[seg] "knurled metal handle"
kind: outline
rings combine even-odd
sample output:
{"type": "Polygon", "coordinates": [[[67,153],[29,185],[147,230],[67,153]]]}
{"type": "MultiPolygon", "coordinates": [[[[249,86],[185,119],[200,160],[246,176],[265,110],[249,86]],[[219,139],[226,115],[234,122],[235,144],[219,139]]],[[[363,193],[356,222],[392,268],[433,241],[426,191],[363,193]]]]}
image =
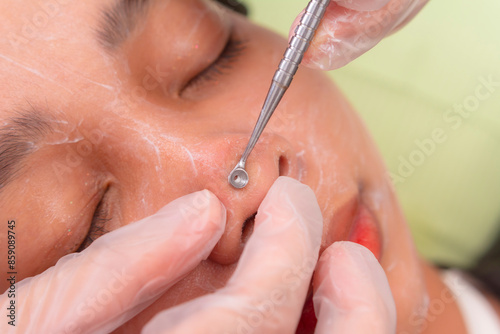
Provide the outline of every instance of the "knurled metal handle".
{"type": "Polygon", "coordinates": [[[305,53],[307,50],[322,19],[331,0],[311,0],[308,5],[298,25],[295,30],[294,35],[290,41],[289,46],[285,52],[284,56],[279,65],[278,69],[275,74],[273,80],[277,83],[287,89],[296,73],[305,53]]]}

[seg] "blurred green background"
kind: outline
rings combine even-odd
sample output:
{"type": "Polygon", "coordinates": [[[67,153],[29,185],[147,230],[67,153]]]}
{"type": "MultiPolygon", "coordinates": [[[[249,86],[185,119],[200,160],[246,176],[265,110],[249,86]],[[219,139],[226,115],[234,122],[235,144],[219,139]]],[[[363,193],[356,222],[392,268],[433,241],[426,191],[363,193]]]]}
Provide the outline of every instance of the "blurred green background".
{"type": "MultiPolygon", "coordinates": [[[[497,239],[500,222],[500,0],[467,1],[463,0],[431,0],[421,13],[405,28],[386,39],[371,51],[342,69],[330,73],[364,119],[380,149],[395,183],[399,197],[420,252],[427,258],[440,264],[467,268],[497,239]],[[440,140],[432,145],[433,132],[440,140]]],[[[286,35],[295,17],[307,4],[308,0],[245,0],[254,21],[286,35]]]]}

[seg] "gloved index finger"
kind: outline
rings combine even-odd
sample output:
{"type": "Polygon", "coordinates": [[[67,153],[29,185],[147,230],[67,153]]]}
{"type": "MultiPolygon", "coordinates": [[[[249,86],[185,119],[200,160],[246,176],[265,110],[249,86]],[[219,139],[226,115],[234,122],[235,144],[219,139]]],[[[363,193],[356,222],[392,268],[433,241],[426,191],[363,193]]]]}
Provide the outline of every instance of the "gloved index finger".
{"type": "MultiPolygon", "coordinates": [[[[162,293],[195,267],[201,260],[206,259],[221,236],[225,225],[225,209],[218,199],[208,191],[203,191],[175,200],[152,216],[126,226],[101,237],[81,253],[71,254],[60,259],[56,265],[38,276],[21,281],[18,287],[19,313],[17,331],[42,333],[109,332],[134,316],[151,303],[162,293]]],[[[4,305],[3,296],[0,305],[4,305]]]]}
{"type": "MultiPolygon", "coordinates": [[[[263,333],[295,333],[309,288],[312,275],[317,263],[323,230],[323,221],[322,214],[313,191],[308,187],[290,178],[280,178],[273,186],[260,206],[255,222],[255,229],[241,257],[237,269],[226,288],[226,294],[237,296],[250,305],[264,317],[261,325],[254,332],[263,333]]],[[[243,320],[248,326],[254,325],[250,316],[244,312],[245,308],[242,308],[243,320]]]]}
{"type": "Polygon", "coordinates": [[[313,271],[316,265],[320,246],[323,224],[321,212],[313,191],[306,186],[290,178],[282,177],[276,181],[261,205],[255,220],[254,232],[245,247],[235,272],[225,287],[213,294],[202,297],[159,314],[144,328],[143,333],[233,333],[237,332],[274,333],[294,333],[298,323],[313,271]]]}
{"type": "Polygon", "coordinates": [[[308,283],[317,261],[323,226],[322,216],[313,191],[308,187],[290,178],[281,177],[276,181],[259,208],[255,221],[255,228],[252,236],[247,244],[238,264],[237,268],[226,288],[228,291],[241,289],[246,290],[248,286],[258,287],[264,293],[268,293],[276,287],[282,288],[287,287],[294,291],[301,284],[308,283]]]}

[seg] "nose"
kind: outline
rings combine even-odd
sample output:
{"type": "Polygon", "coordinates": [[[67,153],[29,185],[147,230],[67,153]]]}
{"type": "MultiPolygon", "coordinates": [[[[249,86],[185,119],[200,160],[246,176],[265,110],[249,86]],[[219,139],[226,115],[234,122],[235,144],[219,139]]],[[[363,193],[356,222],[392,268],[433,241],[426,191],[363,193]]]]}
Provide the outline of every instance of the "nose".
{"type": "Polygon", "coordinates": [[[220,177],[215,178],[221,182],[209,182],[207,188],[216,194],[226,207],[227,211],[227,219],[226,228],[221,238],[210,255],[208,259],[223,265],[228,265],[237,262],[247,241],[252,233],[254,225],[254,219],[260,204],[276,179],[280,176],[288,176],[298,178],[299,173],[296,154],[290,143],[280,136],[272,134],[264,134],[255,147],[247,162],[246,169],[249,175],[249,183],[244,189],[237,189],[231,186],[228,181],[228,175],[240,159],[245,147],[247,138],[233,138],[225,141],[227,155],[225,161],[226,167],[222,168],[220,177]]]}

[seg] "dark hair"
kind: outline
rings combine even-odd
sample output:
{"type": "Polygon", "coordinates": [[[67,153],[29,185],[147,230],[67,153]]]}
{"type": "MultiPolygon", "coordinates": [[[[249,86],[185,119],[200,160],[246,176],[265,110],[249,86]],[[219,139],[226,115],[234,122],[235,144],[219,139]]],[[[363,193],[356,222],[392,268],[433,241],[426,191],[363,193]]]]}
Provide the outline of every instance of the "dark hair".
{"type": "Polygon", "coordinates": [[[216,0],[216,1],[229,8],[237,12],[246,16],[248,16],[248,10],[246,6],[238,1],[239,0],[216,0]]]}
{"type": "Polygon", "coordinates": [[[469,271],[470,273],[485,285],[485,287],[489,289],[496,297],[500,299],[500,233],[497,234],[496,240],[491,247],[477,262],[469,271]]]}

